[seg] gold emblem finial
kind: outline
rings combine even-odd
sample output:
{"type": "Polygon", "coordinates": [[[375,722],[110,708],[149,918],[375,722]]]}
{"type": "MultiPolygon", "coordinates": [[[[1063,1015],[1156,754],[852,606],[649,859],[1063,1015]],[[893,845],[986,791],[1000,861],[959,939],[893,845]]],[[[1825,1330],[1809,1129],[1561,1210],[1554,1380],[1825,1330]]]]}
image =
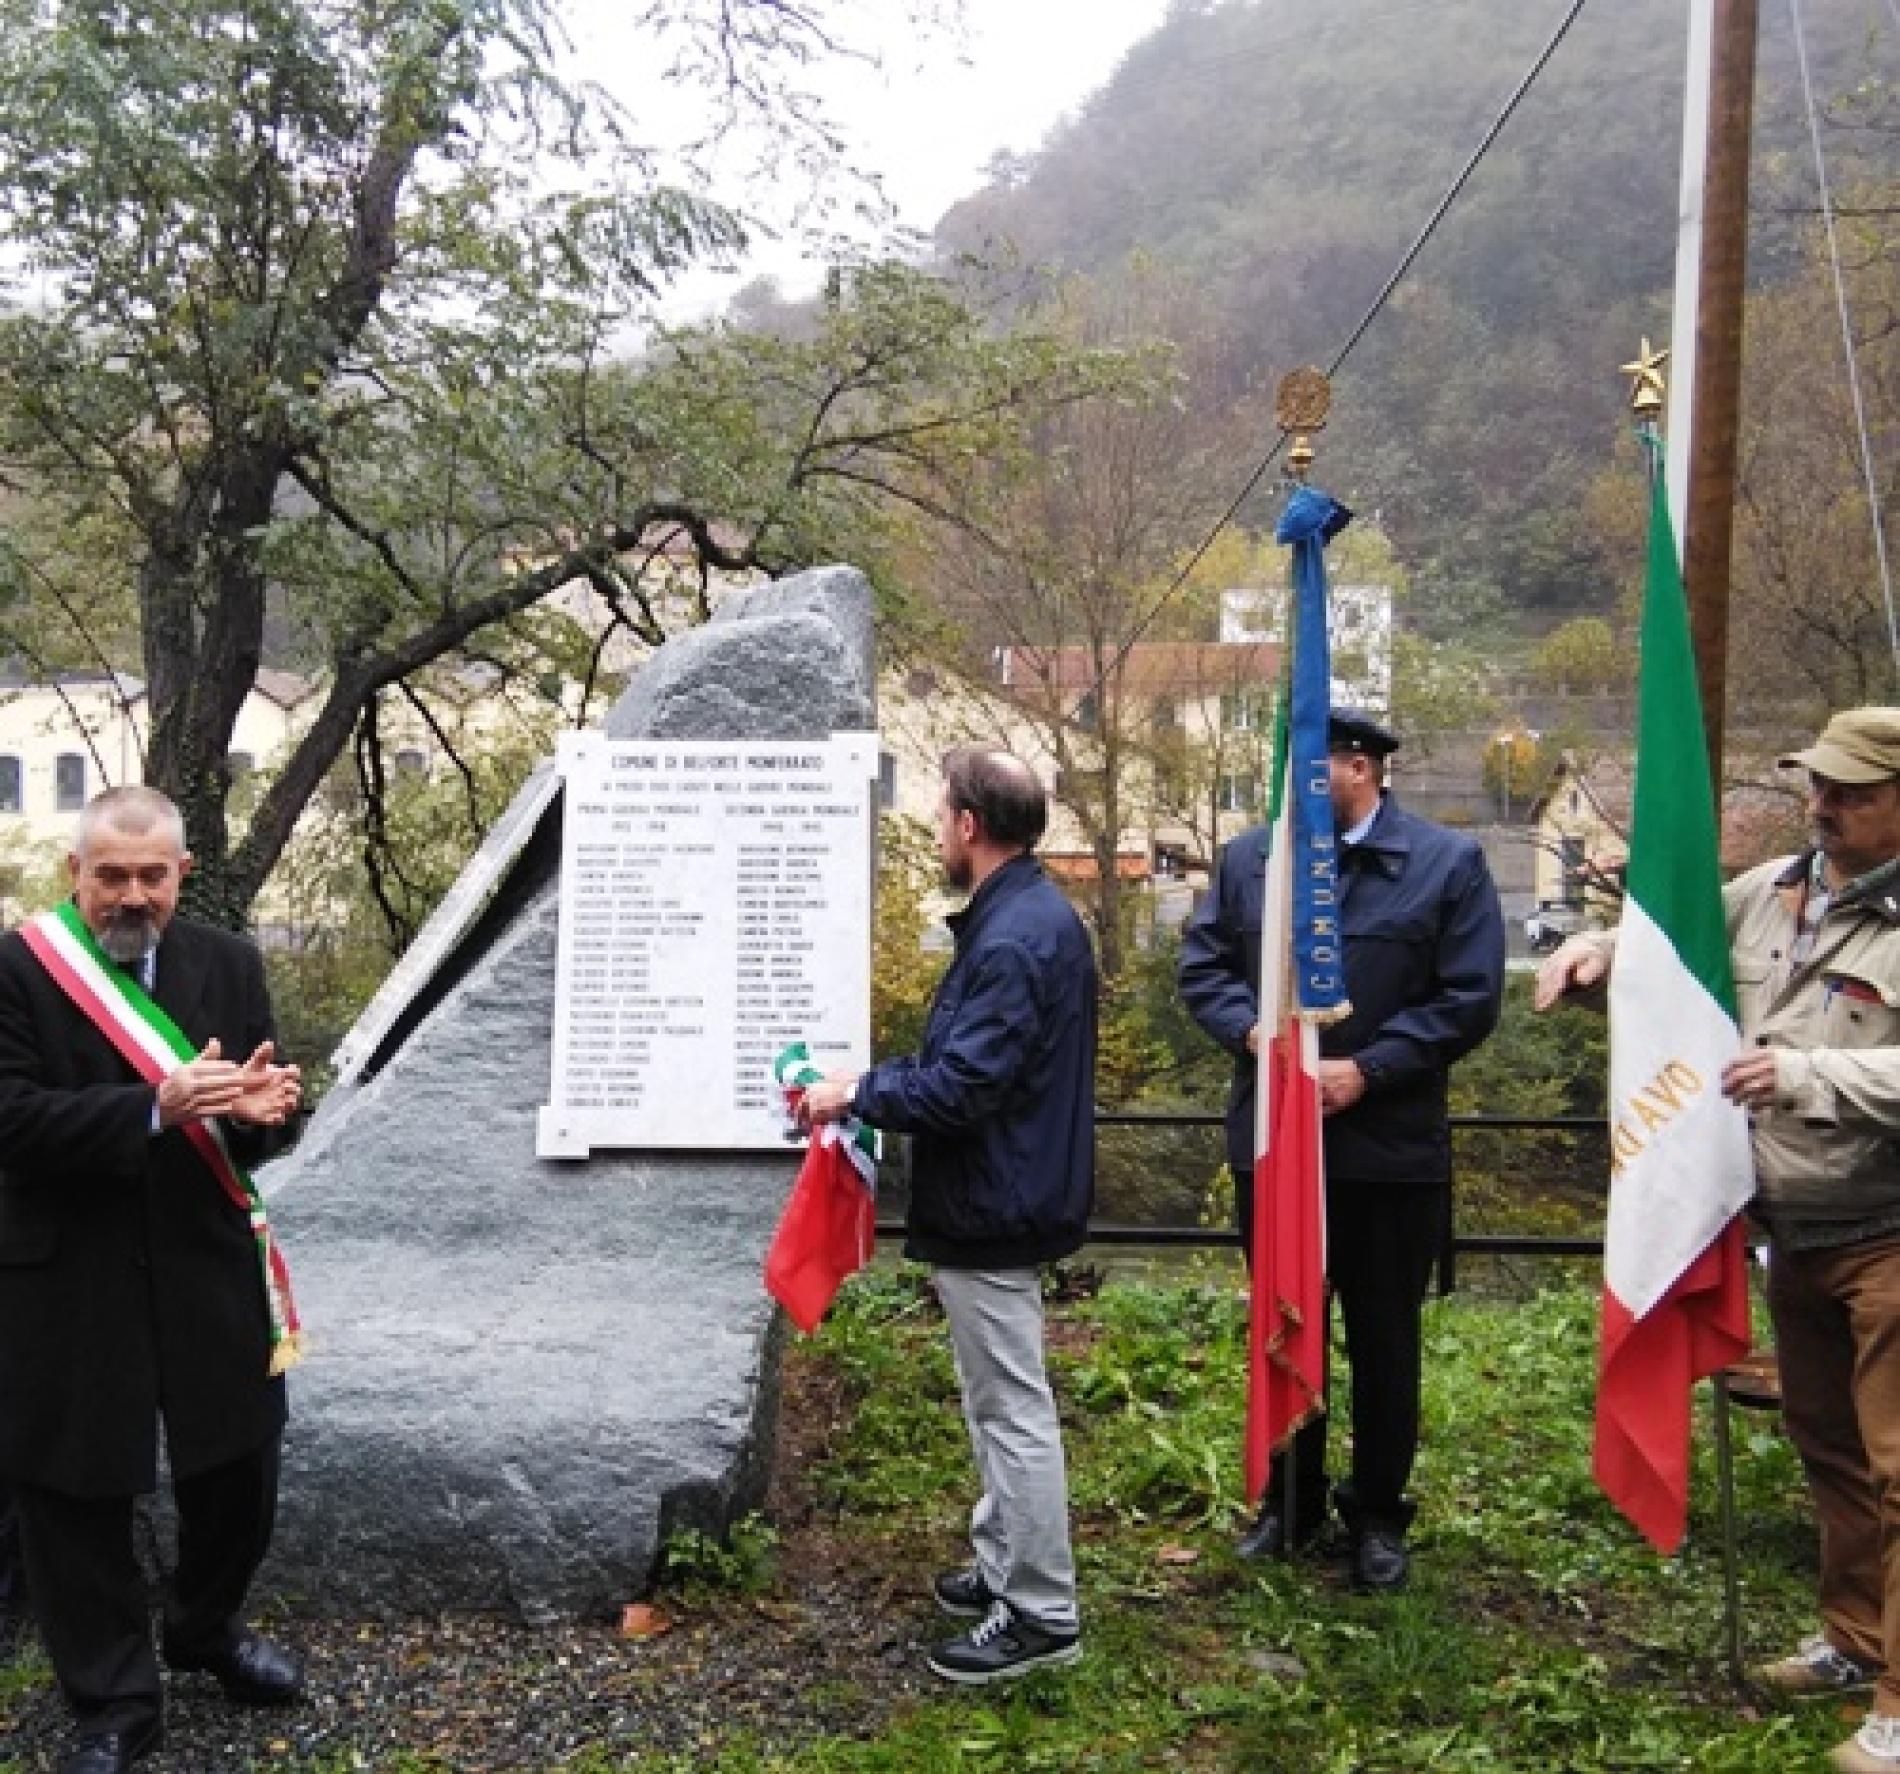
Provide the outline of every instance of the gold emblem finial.
{"type": "Polygon", "coordinates": [[[1640,423],[1654,423],[1661,415],[1665,407],[1666,385],[1661,369],[1671,356],[1669,350],[1654,350],[1645,335],[1641,340],[1639,355],[1636,360],[1621,366],[1621,373],[1633,378],[1630,401],[1631,408],[1640,423]]]}
{"type": "Polygon", "coordinates": [[[1309,434],[1323,430],[1329,416],[1331,399],[1330,381],[1319,369],[1309,366],[1294,370],[1283,377],[1276,392],[1276,421],[1280,430],[1292,438],[1287,459],[1288,471],[1294,478],[1303,480],[1316,456],[1309,434]]]}

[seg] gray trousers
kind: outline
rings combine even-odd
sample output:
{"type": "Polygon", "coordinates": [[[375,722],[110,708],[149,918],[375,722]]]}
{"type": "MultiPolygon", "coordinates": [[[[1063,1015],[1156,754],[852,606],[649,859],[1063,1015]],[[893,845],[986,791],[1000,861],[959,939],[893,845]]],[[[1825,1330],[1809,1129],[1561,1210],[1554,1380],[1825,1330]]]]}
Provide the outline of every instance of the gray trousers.
{"type": "Polygon", "coordinates": [[[936,1267],[932,1275],[948,1319],[965,1416],[983,1491],[971,1519],[971,1540],[977,1568],[988,1587],[1024,1619],[1051,1632],[1072,1633],[1079,1629],[1074,1563],[1069,1536],[1065,1462],[1058,1415],[1044,1366],[1044,1327],[1039,1273],[1036,1269],[978,1270],[936,1267]]]}

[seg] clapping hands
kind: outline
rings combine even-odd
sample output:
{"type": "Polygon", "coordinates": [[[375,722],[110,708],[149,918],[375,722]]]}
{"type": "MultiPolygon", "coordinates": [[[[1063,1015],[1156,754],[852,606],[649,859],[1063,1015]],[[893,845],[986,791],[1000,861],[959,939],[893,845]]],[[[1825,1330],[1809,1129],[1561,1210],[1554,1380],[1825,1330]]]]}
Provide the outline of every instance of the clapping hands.
{"type": "Polygon", "coordinates": [[[214,1036],[196,1058],[177,1067],[158,1087],[159,1124],[167,1128],[220,1115],[248,1125],[280,1126],[296,1108],[301,1098],[301,1075],[298,1066],[276,1064],[274,1043],[263,1041],[242,1065],[223,1057],[220,1043],[214,1036]]]}

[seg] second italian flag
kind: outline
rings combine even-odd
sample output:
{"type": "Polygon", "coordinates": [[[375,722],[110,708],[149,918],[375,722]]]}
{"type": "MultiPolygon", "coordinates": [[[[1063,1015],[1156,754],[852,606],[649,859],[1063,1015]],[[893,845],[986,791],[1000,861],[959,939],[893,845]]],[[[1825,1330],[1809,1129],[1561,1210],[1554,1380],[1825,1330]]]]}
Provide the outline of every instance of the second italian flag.
{"type": "Polygon", "coordinates": [[[1707,760],[1687,609],[1659,463],[1654,477],[1641,648],[1636,776],[1626,899],[1611,986],[1611,1171],[1594,1462],[1595,1477],[1611,1500],[1661,1550],[1673,1550],[1684,1533],[1688,1502],[1691,1393],[1695,1382],[1745,1355],[1750,1341],[1745,1256],[1737,1215],[1754,1190],[1746,1116],[1719,1091],[1721,1069],[1741,1048],[1720,883],[1718,821],[1707,760]]]}

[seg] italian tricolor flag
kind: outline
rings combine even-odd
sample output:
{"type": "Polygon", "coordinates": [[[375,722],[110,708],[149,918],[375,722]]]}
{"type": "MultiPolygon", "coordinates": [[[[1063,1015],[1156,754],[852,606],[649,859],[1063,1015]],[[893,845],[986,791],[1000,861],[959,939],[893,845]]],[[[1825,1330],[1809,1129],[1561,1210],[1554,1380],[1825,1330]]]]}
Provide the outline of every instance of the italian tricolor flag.
{"type": "Polygon", "coordinates": [[[1324,1160],[1318,1078],[1318,1029],[1300,1015],[1297,993],[1291,988],[1293,796],[1286,792],[1288,754],[1283,723],[1277,758],[1262,923],[1262,973],[1258,997],[1260,1038],[1256,1087],[1254,1202],[1250,1259],[1249,1369],[1244,1434],[1244,1484],[1248,1506],[1258,1505],[1270,1482],[1272,1458],[1303,1425],[1325,1409],[1326,1358],[1324,1160]]]}
{"type": "Polygon", "coordinates": [[[1695,1382],[1746,1354],[1750,1340],[1745,1258],[1737,1215],[1754,1191],[1747,1117],[1719,1093],[1719,1074],[1741,1048],[1720,885],[1718,824],[1708,765],[1686,603],[1659,462],[1653,485],[1641,653],[1635,793],[1624,911],[1610,990],[1610,1188],[1594,1472],[1605,1493],[1660,1550],[1672,1551],[1683,1537],[1688,1505],[1691,1394],[1695,1382]]]}
{"type": "MultiPolygon", "coordinates": [[[[863,1268],[871,1258],[875,1240],[876,1172],[881,1146],[877,1132],[854,1117],[825,1123],[813,1130],[805,1156],[764,1263],[765,1286],[799,1328],[808,1335],[817,1329],[843,1280],[863,1268]]],[[[774,1077],[791,1118],[806,1090],[824,1076],[803,1041],[788,1046],[774,1062],[774,1077]]]]}

